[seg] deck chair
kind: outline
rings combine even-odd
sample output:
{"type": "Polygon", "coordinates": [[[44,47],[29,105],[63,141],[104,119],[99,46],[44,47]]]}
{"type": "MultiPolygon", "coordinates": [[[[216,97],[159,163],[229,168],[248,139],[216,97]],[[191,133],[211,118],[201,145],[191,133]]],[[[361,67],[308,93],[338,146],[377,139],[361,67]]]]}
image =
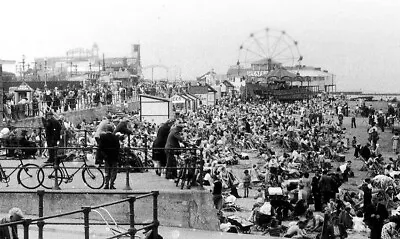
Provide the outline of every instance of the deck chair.
{"type": "MultiPolygon", "coordinates": [[[[106,231],[107,231],[111,232],[113,236],[115,236],[121,233],[127,232],[128,230],[128,229],[121,226],[117,224],[117,223],[111,214],[106,208],[100,207],[99,210],[91,210],[94,212],[98,214],[106,224],[106,231]],[[112,220],[111,221],[111,222],[105,218],[107,217],[112,220]],[[103,212],[104,213],[109,216],[103,216],[103,212]]],[[[127,238],[131,237],[128,235],[123,236],[117,237],[120,238],[127,238]]],[[[144,238],[138,235],[135,235],[135,238],[144,238]]]]}

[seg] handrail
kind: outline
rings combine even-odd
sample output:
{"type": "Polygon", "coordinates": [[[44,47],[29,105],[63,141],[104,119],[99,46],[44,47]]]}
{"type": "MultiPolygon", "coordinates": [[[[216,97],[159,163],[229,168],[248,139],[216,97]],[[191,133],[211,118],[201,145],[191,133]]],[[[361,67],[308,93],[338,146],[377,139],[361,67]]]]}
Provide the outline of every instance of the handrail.
{"type": "MultiPolygon", "coordinates": [[[[36,223],[39,229],[38,238],[43,239],[43,228],[46,224],[53,225],[84,225],[85,233],[85,239],[89,239],[89,235],[90,224],[95,225],[105,225],[105,223],[90,223],[89,218],[89,214],[92,210],[97,208],[120,204],[125,202],[129,202],[129,206],[130,210],[129,214],[130,216],[130,221],[129,223],[130,227],[127,232],[124,232],[108,238],[117,238],[124,235],[130,235],[130,238],[135,238],[135,235],[138,231],[145,230],[152,227],[154,239],[158,238],[158,227],[159,225],[157,212],[158,212],[157,198],[160,192],[156,191],[151,191],[153,192],[139,193],[140,192],[130,193],[131,194],[142,194],[138,196],[130,196],[125,199],[103,204],[102,205],[94,206],[82,207],[81,209],[62,213],[54,215],[48,216],[40,216],[34,219],[28,218],[19,221],[0,224],[0,228],[3,227],[17,225],[22,224],[24,228],[24,239],[29,239],[29,225],[36,223]],[[135,200],[150,196],[153,196],[153,221],[150,223],[136,223],[134,219],[135,218],[134,209],[135,200]],[[57,218],[78,213],[84,213],[84,223],[64,222],[46,222],[46,220],[57,218]],[[140,228],[136,230],[135,226],[143,226],[140,228]]],[[[39,215],[43,215],[43,195],[47,193],[55,193],[50,191],[38,190],[37,194],[39,197],[39,215]]],[[[6,192],[0,190],[0,193],[10,193],[10,191],[6,192]]],[[[63,192],[55,192],[60,194],[63,192]]]]}
{"type": "Polygon", "coordinates": [[[96,206],[92,206],[89,208],[94,209],[98,209],[98,208],[110,206],[124,202],[126,202],[130,200],[130,198],[126,198],[128,199],[124,199],[112,202],[101,204],[96,206]]]}
{"type": "Polygon", "coordinates": [[[153,193],[147,193],[149,194],[144,194],[136,197],[136,199],[139,199],[148,197],[153,195],[153,193]]]}
{"type": "Polygon", "coordinates": [[[76,210],[64,213],[62,213],[50,216],[35,218],[37,219],[32,219],[32,223],[33,222],[44,220],[56,218],[70,215],[83,212],[82,208],[81,210],[76,210]]]}

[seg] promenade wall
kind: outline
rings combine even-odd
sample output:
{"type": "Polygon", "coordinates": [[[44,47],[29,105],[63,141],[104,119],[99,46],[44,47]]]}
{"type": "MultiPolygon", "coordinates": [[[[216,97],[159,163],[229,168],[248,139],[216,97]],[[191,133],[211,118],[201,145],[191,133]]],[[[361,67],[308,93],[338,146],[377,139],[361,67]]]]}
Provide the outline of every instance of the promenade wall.
{"type": "MultiPolygon", "coordinates": [[[[178,191],[174,190],[168,191],[160,191],[158,198],[158,218],[161,226],[166,226],[207,230],[218,230],[217,211],[213,207],[212,196],[207,190],[192,190],[178,191]]],[[[94,206],[123,199],[129,195],[125,193],[121,194],[116,191],[112,193],[94,194],[79,192],[69,192],[65,190],[52,194],[44,193],[44,216],[59,214],[65,212],[81,209],[82,206],[94,206]]],[[[20,207],[25,214],[38,216],[38,206],[39,198],[36,191],[16,192],[11,191],[6,193],[0,193],[0,208],[8,209],[14,207],[20,207]]],[[[153,201],[152,197],[135,200],[135,222],[151,222],[152,219],[153,201]]],[[[106,208],[118,223],[129,222],[129,203],[117,204],[106,208]]],[[[90,212],[90,219],[102,221],[99,215],[95,212],[90,212]]],[[[80,219],[83,218],[83,213],[66,216],[66,218],[80,219]]],[[[103,211],[99,210],[103,215],[107,215],[103,211]]]]}

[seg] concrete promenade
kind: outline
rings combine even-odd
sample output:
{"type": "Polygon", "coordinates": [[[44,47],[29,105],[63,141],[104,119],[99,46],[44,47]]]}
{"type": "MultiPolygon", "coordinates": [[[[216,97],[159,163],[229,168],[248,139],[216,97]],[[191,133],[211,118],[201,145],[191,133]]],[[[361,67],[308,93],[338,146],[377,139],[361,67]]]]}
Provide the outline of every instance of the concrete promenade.
{"type": "MultiPolygon", "coordinates": [[[[174,183],[164,178],[157,176],[152,170],[144,173],[130,173],[130,180],[131,191],[123,190],[126,183],[126,173],[119,173],[116,182],[116,190],[103,190],[105,189],[94,190],[86,187],[79,171],[75,176],[73,181],[67,184],[61,183],[61,190],[44,190],[47,191],[56,192],[56,194],[44,194],[44,216],[53,215],[75,210],[80,210],[82,206],[93,206],[115,201],[126,198],[130,192],[142,192],[159,191],[158,202],[158,214],[159,220],[162,226],[167,226],[187,228],[192,228],[217,231],[218,225],[216,215],[216,211],[213,207],[211,192],[194,187],[190,190],[177,188],[174,183]],[[91,194],[91,192],[94,192],[102,194],[91,194]]],[[[28,190],[18,184],[16,179],[17,171],[12,175],[9,187],[4,184],[0,184],[0,213],[6,213],[8,209],[15,206],[20,207],[25,213],[38,216],[38,200],[37,190],[42,189],[28,190]]],[[[153,199],[151,198],[137,200],[135,204],[135,216],[138,222],[143,222],[152,219],[153,199]]],[[[117,206],[112,206],[108,208],[118,222],[129,222],[129,207],[128,202],[117,206]]],[[[20,162],[17,160],[1,160],[2,167],[14,167],[20,162]]],[[[37,159],[24,161],[41,165],[45,159],[37,159]]],[[[69,161],[65,166],[81,166],[81,162],[74,163],[69,161]]],[[[75,214],[68,217],[73,219],[82,217],[83,214],[75,214]]],[[[99,219],[98,215],[93,214],[92,219],[99,219]]],[[[7,174],[13,170],[5,168],[7,174]]],[[[69,169],[69,172],[76,171],[73,169],[69,169]]]]}

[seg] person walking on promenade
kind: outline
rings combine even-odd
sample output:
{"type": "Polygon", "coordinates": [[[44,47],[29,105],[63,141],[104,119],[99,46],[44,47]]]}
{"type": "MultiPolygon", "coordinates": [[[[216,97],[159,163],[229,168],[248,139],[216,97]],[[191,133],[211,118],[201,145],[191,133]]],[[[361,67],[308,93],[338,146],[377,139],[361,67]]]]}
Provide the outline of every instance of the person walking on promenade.
{"type": "MultiPolygon", "coordinates": [[[[46,136],[46,140],[49,154],[49,158],[48,159],[45,163],[49,163],[53,164],[55,162],[56,158],[56,151],[53,147],[57,147],[59,140],[60,142],[61,130],[62,127],[60,122],[54,118],[54,114],[51,110],[46,113],[46,118],[42,118],[42,120],[44,127],[46,136]]],[[[59,163],[58,161],[57,164],[59,163]]]]}
{"type": "Polygon", "coordinates": [[[119,138],[113,134],[113,128],[110,124],[104,128],[105,132],[100,134],[99,145],[99,149],[104,156],[105,166],[105,175],[106,173],[105,181],[105,185],[104,189],[115,189],[114,183],[116,179],[118,170],[119,154],[120,147],[119,138]]]}
{"type": "Polygon", "coordinates": [[[18,239],[18,234],[17,225],[7,226],[3,226],[2,228],[1,224],[3,224],[20,221],[24,218],[24,216],[20,208],[13,208],[9,210],[9,212],[8,216],[0,220],[0,238],[3,239],[18,239]]]}

